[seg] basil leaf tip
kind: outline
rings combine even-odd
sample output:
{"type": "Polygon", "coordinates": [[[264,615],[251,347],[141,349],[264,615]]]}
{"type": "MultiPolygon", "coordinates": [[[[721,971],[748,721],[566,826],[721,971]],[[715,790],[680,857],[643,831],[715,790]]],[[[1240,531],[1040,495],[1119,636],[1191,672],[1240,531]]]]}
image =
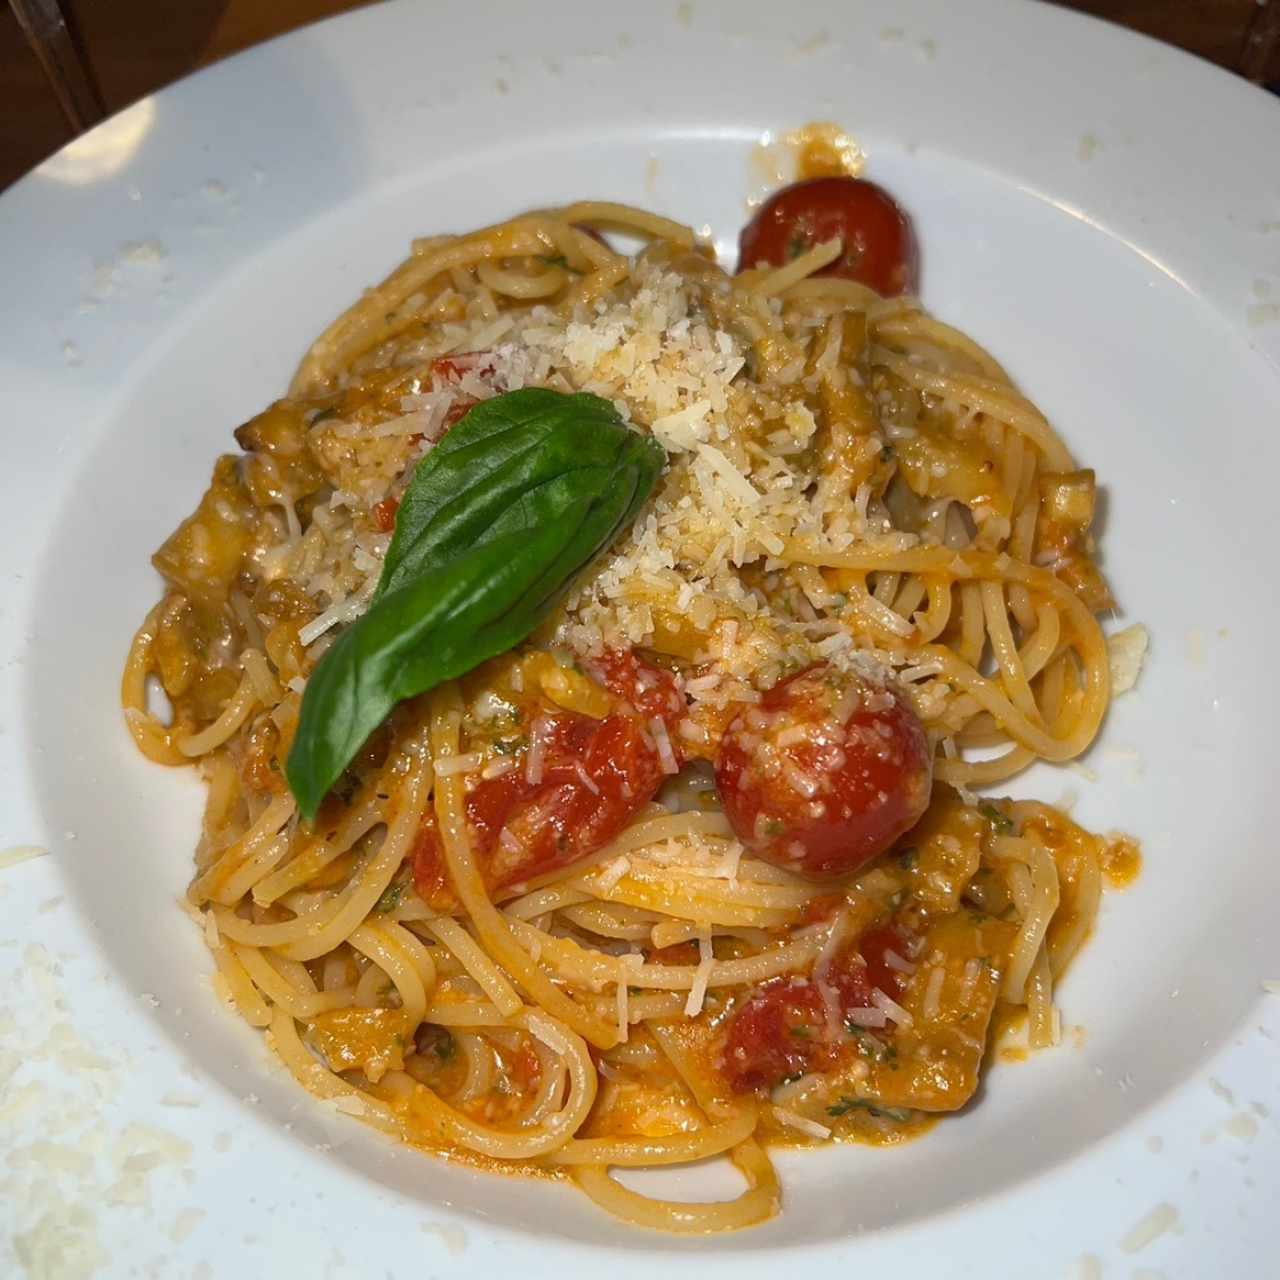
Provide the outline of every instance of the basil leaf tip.
{"type": "Polygon", "coordinates": [[[417,466],[402,499],[381,574],[368,611],[338,636],[312,672],[303,697],[297,731],[286,763],[286,776],[301,813],[309,820],[366,740],[399,702],[427,691],[520,644],[552,611],[579,572],[630,525],[660,476],[666,455],[656,440],[628,428],[608,400],[529,387],[476,404],[417,466]]]}

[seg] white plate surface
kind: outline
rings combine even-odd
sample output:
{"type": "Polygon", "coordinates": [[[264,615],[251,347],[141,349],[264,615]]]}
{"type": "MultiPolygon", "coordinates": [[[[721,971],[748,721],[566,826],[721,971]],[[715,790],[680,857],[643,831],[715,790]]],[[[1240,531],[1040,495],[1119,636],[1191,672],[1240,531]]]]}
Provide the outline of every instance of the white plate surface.
{"type": "MultiPolygon", "coordinates": [[[[1277,517],[1274,496],[1280,441],[1280,104],[1185,55],[1045,5],[1003,0],[624,6],[474,2],[455,7],[387,5],[293,34],[148,98],[60,153],[0,200],[4,501],[0,506],[0,845],[44,845],[54,856],[0,872],[0,1152],[0,1272],[41,1250],[60,1249],[67,1274],[422,1276],[525,1274],[648,1276],[694,1251],[707,1274],[764,1275],[789,1262],[893,1266],[901,1276],[1006,1276],[1124,1274],[1266,1273],[1280,1181],[1280,1004],[1260,983],[1280,976],[1280,866],[1273,849],[1277,517]],[[1138,691],[1118,702],[1083,772],[1037,770],[1017,788],[1055,801],[1074,790],[1083,822],[1140,836],[1147,867],[1133,890],[1108,896],[1095,939],[1062,989],[1068,1043],[1025,1064],[995,1068],[976,1107],[897,1152],[840,1149],[781,1157],[787,1204],[779,1220],[738,1236],[692,1243],[622,1229],[570,1190],[478,1175],[402,1151],[308,1101],[209,994],[207,954],[174,901],[186,882],[200,796],[196,780],[148,765],[135,754],[117,712],[118,672],[132,629],[158,593],[146,557],[195,501],[233,426],[280,393],[306,341],[423,232],[464,229],[531,207],[591,195],[643,203],[711,230],[727,254],[760,183],[757,142],[813,118],[839,120],[870,153],[870,171],[912,210],[923,246],[926,304],[991,347],[1107,486],[1104,561],[1125,614],[1152,627],[1153,654],[1138,691]],[[1157,1207],[1171,1228],[1134,1255],[1125,1236],[1157,1207]]],[[[717,1171],[693,1171],[687,1188],[722,1186],[717,1171]]]]}

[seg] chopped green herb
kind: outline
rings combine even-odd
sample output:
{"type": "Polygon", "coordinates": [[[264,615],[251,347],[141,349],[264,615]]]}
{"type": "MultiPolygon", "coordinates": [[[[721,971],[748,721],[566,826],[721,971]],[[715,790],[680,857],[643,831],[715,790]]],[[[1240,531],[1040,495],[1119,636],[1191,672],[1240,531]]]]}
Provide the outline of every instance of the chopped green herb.
{"type": "Polygon", "coordinates": [[[912,870],[916,865],[918,861],[918,850],[913,846],[902,851],[898,857],[898,864],[904,870],[912,870]]]}
{"type": "Polygon", "coordinates": [[[870,1115],[891,1120],[898,1123],[905,1123],[911,1119],[912,1113],[910,1109],[894,1107],[881,1107],[865,1099],[851,1098],[843,1094],[838,1103],[827,1108],[827,1113],[834,1117],[842,1117],[857,1109],[866,1110],[870,1115]]]}
{"type": "Polygon", "coordinates": [[[451,1033],[442,1028],[440,1037],[432,1044],[432,1049],[442,1063],[446,1062],[452,1059],[456,1051],[456,1043],[451,1033]]]}
{"type": "Polygon", "coordinates": [[[887,1065],[893,1070],[897,1070],[898,1051],[896,1045],[888,1044],[866,1029],[846,1019],[846,1029],[855,1040],[859,1055],[887,1065]]]}
{"type": "Polygon", "coordinates": [[[402,882],[390,884],[377,901],[374,910],[378,913],[389,913],[396,909],[400,902],[407,886],[402,882]]]}
{"type": "Polygon", "coordinates": [[[892,446],[886,444],[880,449],[879,458],[880,463],[885,464],[892,460],[895,455],[895,452],[892,446]]]}
{"type": "Polygon", "coordinates": [[[567,259],[563,254],[551,256],[542,256],[541,261],[549,267],[559,267],[563,268],[567,267],[567,259]]]}
{"type": "Polygon", "coordinates": [[[794,1038],[802,1040],[808,1040],[812,1038],[811,1029],[805,1026],[798,1025],[789,1027],[789,1034],[794,1038]]]}
{"type": "Polygon", "coordinates": [[[762,825],[763,833],[769,837],[778,837],[785,833],[786,827],[784,823],[778,819],[767,819],[762,825]]]}
{"type": "Polygon", "coordinates": [[[522,736],[511,740],[494,742],[493,749],[498,755],[505,756],[515,755],[526,748],[528,744],[527,739],[522,736]]]}
{"type": "Polygon", "coordinates": [[[1008,835],[1014,831],[1014,823],[1010,818],[989,802],[983,802],[978,805],[979,812],[991,823],[996,835],[1008,835]]]}
{"type": "Polygon", "coordinates": [[[800,232],[792,235],[787,244],[787,252],[788,260],[794,260],[806,252],[810,246],[809,238],[800,232]]]}

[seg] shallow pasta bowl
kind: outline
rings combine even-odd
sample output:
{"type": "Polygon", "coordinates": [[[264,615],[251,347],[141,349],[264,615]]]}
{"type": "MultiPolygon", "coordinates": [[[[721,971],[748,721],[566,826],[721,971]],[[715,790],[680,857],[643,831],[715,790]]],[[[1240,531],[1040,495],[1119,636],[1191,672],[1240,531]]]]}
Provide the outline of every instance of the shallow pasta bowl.
{"type": "MultiPolygon", "coordinates": [[[[1273,1008],[1260,984],[1280,975],[1270,917],[1280,878],[1269,848],[1267,727],[1280,709],[1268,674],[1278,612],[1271,592],[1280,379],[1280,107],[1263,95],[1178,53],[1047,7],[1004,3],[812,4],[799,13],[701,1],[637,17],[584,5],[474,5],[443,28],[428,8],[372,9],[271,44],[137,104],[49,161],[0,201],[7,408],[2,552],[9,591],[0,624],[4,845],[49,847],[54,857],[10,868],[1,900],[14,1011],[0,1044],[26,1059],[7,1081],[26,1101],[7,1135],[16,1181],[0,1217],[29,1255],[44,1217],[118,1265],[244,1265],[265,1275],[333,1263],[337,1274],[380,1275],[424,1256],[439,1275],[536,1260],[537,1271],[651,1273],[655,1253],[735,1274],[775,1267],[782,1249],[927,1273],[945,1255],[954,1274],[1053,1274],[1072,1260],[1145,1246],[1140,1264],[1199,1273],[1210,1258],[1256,1266],[1280,1178],[1273,1008]],[[991,348],[1106,486],[1105,563],[1125,615],[1152,628],[1153,656],[1137,690],[1117,703],[1081,774],[1037,770],[1018,789],[1054,800],[1074,790],[1082,822],[1139,836],[1147,867],[1133,890],[1109,898],[1095,938],[1062,988],[1067,1044],[1019,1065],[997,1063],[976,1105],[923,1140],[889,1152],[849,1147],[783,1156],[784,1213],[761,1229],[702,1244],[620,1229],[564,1187],[496,1178],[419,1157],[314,1106],[209,995],[204,947],[175,903],[187,878],[200,786],[137,759],[117,713],[118,668],[132,629],[156,593],[147,555],[196,498],[231,427],[281,391],[305,343],[365,285],[398,261],[414,234],[466,227],[587,194],[630,201],[708,228],[727,257],[762,178],[761,135],[829,117],[857,134],[879,179],[912,211],[924,249],[924,302],[991,348]],[[84,1152],[78,1159],[30,1152],[39,1140],[84,1152]],[[60,1208],[42,1198],[41,1176],[64,1188],[60,1208]]],[[[733,1194],[731,1175],[712,1167],[681,1175],[685,1194],[733,1194]]]]}

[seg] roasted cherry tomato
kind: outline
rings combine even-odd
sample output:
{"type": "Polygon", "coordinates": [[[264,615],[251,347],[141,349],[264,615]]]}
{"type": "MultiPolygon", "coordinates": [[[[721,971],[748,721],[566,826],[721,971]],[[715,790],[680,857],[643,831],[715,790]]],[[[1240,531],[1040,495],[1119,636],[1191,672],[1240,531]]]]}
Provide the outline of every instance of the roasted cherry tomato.
{"type": "Polygon", "coordinates": [[[923,815],[931,794],[932,766],[928,741],[918,718],[898,693],[820,663],[775,686],[731,722],[722,741],[716,767],[716,784],[723,809],[740,841],[757,856],[814,879],[842,878],[886,850],[923,815]]]}
{"type": "MultiPolygon", "coordinates": [[[[653,797],[668,774],[680,764],[673,728],[686,706],[671,676],[628,653],[613,652],[588,665],[603,685],[619,700],[618,709],[602,719],[554,708],[540,708],[529,726],[530,742],[510,757],[512,767],[492,778],[478,778],[466,793],[465,806],[472,842],[489,890],[494,893],[568,866],[593,853],[612,840],[653,797]]],[[[433,814],[427,813],[414,848],[414,878],[420,896],[442,908],[450,902],[440,838],[433,814]]]]}
{"type": "Polygon", "coordinates": [[[848,177],[826,177],[792,184],[770,197],[740,235],[739,272],[762,265],[781,266],[822,242],[839,237],[843,243],[843,254],[818,274],[839,276],[861,282],[885,296],[917,291],[918,283],[918,248],[910,220],[887,192],[872,182],[848,177]]]}
{"type": "Polygon", "coordinates": [[[831,1070],[854,1043],[845,1019],[851,1010],[873,1008],[876,990],[895,1000],[902,994],[902,974],[888,963],[886,955],[892,951],[903,964],[914,949],[914,940],[893,924],[883,924],[866,931],[856,945],[839,951],[822,977],[783,976],[762,983],[736,1008],[726,1027],[719,1060],[720,1069],[733,1090],[743,1092],[773,1085],[809,1072],[831,1070]]]}

